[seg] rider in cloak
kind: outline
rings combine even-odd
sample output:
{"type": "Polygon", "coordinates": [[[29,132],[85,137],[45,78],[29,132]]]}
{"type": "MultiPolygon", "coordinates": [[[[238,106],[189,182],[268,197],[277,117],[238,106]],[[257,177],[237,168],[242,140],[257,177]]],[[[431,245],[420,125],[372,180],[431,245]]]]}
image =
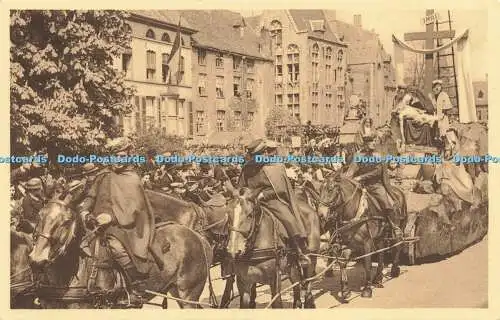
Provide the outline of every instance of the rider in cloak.
{"type": "MultiPolygon", "coordinates": [[[[142,307],[142,297],[144,293],[144,285],[152,266],[148,259],[151,255],[161,270],[162,266],[157,252],[152,248],[155,226],[152,208],[147,198],[139,176],[130,164],[122,163],[108,165],[110,166],[98,172],[79,209],[83,219],[88,227],[92,229],[99,226],[105,232],[107,243],[110,249],[111,257],[121,268],[125,275],[130,293],[130,307],[142,307]]],[[[112,141],[108,146],[110,151],[119,157],[127,156],[131,146],[126,138],[119,138],[112,141]]]]}
{"type": "Polygon", "coordinates": [[[277,146],[275,142],[264,139],[260,139],[255,141],[248,146],[248,160],[244,166],[241,173],[238,184],[240,188],[245,187],[249,188],[253,191],[252,198],[258,200],[261,207],[269,212],[282,223],[286,230],[294,248],[297,251],[300,265],[305,266],[310,264],[311,260],[304,254],[307,250],[306,244],[307,234],[291,184],[286,174],[285,166],[281,163],[257,163],[253,157],[259,154],[266,156],[270,156],[275,154],[277,150],[277,146]]]}
{"type": "MultiPolygon", "coordinates": [[[[391,202],[391,198],[396,199],[389,181],[387,162],[386,164],[383,160],[381,163],[360,163],[352,162],[348,168],[346,176],[355,178],[353,179],[362,184],[369,194],[373,196],[381,208],[381,212],[387,219],[394,231],[396,238],[401,239],[403,234],[401,230],[394,222],[394,220],[397,216],[395,207],[391,202]]],[[[371,135],[362,137],[364,142],[365,142],[364,149],[361,153],[362,156],[381,156],[375,152],[375,137],[371,135]]]]}

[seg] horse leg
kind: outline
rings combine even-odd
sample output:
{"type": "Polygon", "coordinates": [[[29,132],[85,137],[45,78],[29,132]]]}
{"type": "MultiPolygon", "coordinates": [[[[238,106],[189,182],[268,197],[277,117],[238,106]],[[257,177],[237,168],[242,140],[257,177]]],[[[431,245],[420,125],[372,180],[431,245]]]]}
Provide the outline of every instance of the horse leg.
{"type": "Polygon", "coordinates": [[[239,275],[236,279],[238,291],[240,296],[240,309],[249,309],[250,307],[251,297],[251,293],[252,287],[254,284],[245,283],[239,275]]]}
{"type": "Polygon", "coordinates": [[[250,297],[250,301],[249,305],[251,309],[255,309],[256,307],[256,303],[257,289],[257,285],[255,284],[253,284],[251,288],[250,297]]]}
{"type": "MultiPolygon", "coordinates": [[[[306,285],[304,303],[304,307],[307,309],[312,309],[316,308],[314,297],[312,293],[312,282],[308,281],[306,285]]],[[[312,257],[311,260],[311,265],[305,273],[307,275],[307,279],[313,277],[316,273],[315,268],[316,270],[317,258],[318,257],[312,257]]]]}
{"type": "MultiPolygon", "coordinates": [[[[293,287],[293,308],[296,309],[301,309],[303,306],[301,298],[301,290],[300,285],[296,285],[298,286],[293,287]]],[[[291,267],[290,277],[290,281],[293,283],[299,282],[301,278],[300,275],[300,271],[296,268],[291,267]]]]}
{"type": "MultiPolygon", "coordinates": [[[[362,288],[361,297],[366,298],[371,298],[372,296],[372,290],[371,286],[372,282],[371,271],[371,256],[368,256],[364,258],[365,280],[365,286],[362,288]]],[[[369,253],[371,248],[371,246],[369,242],[364,244],[365,250],[365,254],[369,253]]]]}
{"type": "Polygon", "coordinates": [[[383,279],[384,259],[384,253],[379,253],[378,256],[378,264],[375,276],[373,282],[376,288],[384,288],[383,283],[382,285],[383,279]]]}
{"type": "MultiPolygon", "coordinates": [[[[333,272],[333,267],[329,269],[329,270],[325,272],[325,277],[333,277],[334,273],[333,272]]],[[[329,265],[333,262],[333,258],[329,258],[327,261],[327,265],[329,265]]]]}
{"type": "MultiPolygon", "coordinates": [[[[279,293],[278,290],[278,285],[277,281],[282,281],[279,279],[273,279],[270,285],[271,290],[271,294],[273,298],[279,293]]],[[[277,297],[277,298],[272,304],[272,308],[275,309],[279,309],[283,307],[282,304],[282,299],[281,295],[277,297]]]]}
{"type": "Polygon", "coordinates": [[[235,275],[233,275],[227,279],[223,295],[221,299],[220,308],[228,308],[231,302],[231,294],[233,290],[234,280],[235,275]]]}
{"type": "Polygon", "coordinates": [[[399,277],[400,273],[400,265],[399,267],[400,259],[400,253],[402,249],[401,246],[396,246],[398,247],[393,248],[393,260],[391,270],[391,277],[395,278],[399,277]]]}
{"type": "Polygon", "coordinates": [[[347,264],[350,258],[351,252],[351,250],[347,249],[342,252],[341,256],[342,260],[340,260],[339,265],[341,277],[340,278],[340,286],[341,288],[339,293],[338,294],[339,299],[341,303],[348,303],[347,299],[351,296],[351,291],[348,286],[347,264]]]}

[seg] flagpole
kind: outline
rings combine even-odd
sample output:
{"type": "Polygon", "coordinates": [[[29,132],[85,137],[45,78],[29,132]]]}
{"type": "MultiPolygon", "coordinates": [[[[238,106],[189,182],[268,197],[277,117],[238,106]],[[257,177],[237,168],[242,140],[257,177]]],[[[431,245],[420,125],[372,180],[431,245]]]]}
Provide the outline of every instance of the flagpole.
{"type": "Polygon", "coordinates": [[[181,52],[182,48],[182,43],[181,24],[181,16],[179,16],[178,28],[179,40],[179,54],[178,69],[178,73],[176,78],[177,80],[177,84],[178,86],[180,82],[181,66],[181,62],[182,56],[181,52]]]}

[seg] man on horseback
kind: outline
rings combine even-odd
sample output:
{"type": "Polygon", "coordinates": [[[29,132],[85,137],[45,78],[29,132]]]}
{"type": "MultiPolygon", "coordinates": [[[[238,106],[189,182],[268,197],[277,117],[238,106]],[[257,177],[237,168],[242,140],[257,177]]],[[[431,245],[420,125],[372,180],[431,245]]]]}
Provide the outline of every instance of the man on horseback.
{"type": "MultiPolygon", "coordinates": [[[[387,167],[385,163],[369,163],[365,164],[353,162],[348,169],[346,175],[354,178],[354,180],[362,184],[365,188],[375,199],[381,208],[381,212],[387,219],[392,228],[397,239],[402,239],[403,234],[401,230],[394,222],[394,218],[397,218],[396,208],[391,202],[390,198],[392,190],[390,184],[387,171],[387,167]]],[[[361,154],[364,156],[379,156],[375,151],[375,136],[364,136],[363,141],[365,142],[364,149],[361,154]]]]}
{"type": "Polygon", "coordinates": [[[271,213],[277,219],[282,223],[286,230],[294,248],[298,252],[299,263],[303,266],[311,265],[311,260],[304,254],[307,250],[306,245],[307,234],[291,184],[286,174],[285,166],[280,163],[256,163],[252,157],[259,154],[270,156],[276,154],[277,146],[275,142],[264,139],[259,139],[249,145],[247,157],[249,161],[243,167],[239,180],[239,187],[249,187],[253,192],[253,198],[259,201],[260,205],[271,213]]]}
{"type": "MultiPolygon", "coordinates": [[[[155,228],[153,211],[144,191],[140,178],[130,165],[119,163],[103,169],[98,172],[79,208],[82,217],[88,227],[92,229],[99,227],[103,231],[113,260],[122,270],[126,278],[127,285],[130,290],[130,307],[141,307],[145,281],[149,276],[149,272],[152,267],[148,259],[150,252],[161,270],[162,266],[157,254],[153,251],[152,246],[155,228]]],[[[127,156],[131,146],[126,139],[120,138],[111,142],[109,146],[111,152],[120,157],[127,156]]]]}

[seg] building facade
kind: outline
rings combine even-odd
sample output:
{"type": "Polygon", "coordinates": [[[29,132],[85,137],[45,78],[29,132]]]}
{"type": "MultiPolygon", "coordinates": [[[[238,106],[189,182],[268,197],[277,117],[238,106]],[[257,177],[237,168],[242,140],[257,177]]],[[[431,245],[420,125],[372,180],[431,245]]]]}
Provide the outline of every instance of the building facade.
{"type": "Polygon", "coordinates": [[[390,119],[392,104],[396,90],[395,68],[392,64],[390,55],[384,49],[377,34],[362,28],[361,19],[361,15],[355,15],[352,24],[336,20],[335,11],[328,11],[329,22],[336,34],[348,45],[347,64],[348,73],[347,78],[346,93],[348,98],[354,95],[358,97],[366,106],[367,116],[371,117],[374,121],[374,126],[380,126],[390,119]]]}
{"type": "Polygon", "coordinates": [[[247,22],[264,41],[268,39],[274,63],[274,105],[279,108],[284,106],[292,117],[296,117],[303,125],[309,121],[313,124],[341,125],[344,113],[345,97],[345,76],[347,67],[346,58],[347,45],[339,40],[333,32],[322,10],[265,10],[261,15],[247,18],[247,22]]]}
{"type": "Polygon", "coordinates": [[[192,103],[192,75],[191,71],[192,57],[192,51],[190,37],[195,32],[186,22],[181,20],[181,59],[180,63],[181,79],[178,85],[168,85],[168,70],[167,61],[178,30],[179,16],[171,11],[158,10],[132,11],[127,23],[132,34],[131,50],[125,53],[114,61],[115,67],[123,71],[126,75],[126,81],[136,89],[136,94],[133,98],[133,104],[135,108],[131,114],[122,116],[121,120],[124,135],[147,133],[151,128],[159,128],[165,133],[184,136],[187,134],[189,126],[189,110],[192,103]]]}
{"type": "Polygon", "coordinates": [[[474,95],[477,115],[478,121],[484,123],[488,123],[488,84],[487,80],[485,81],[477,81],[473,82],[474,95]]]}
{"type": "Polygon", "coordinates": [[[265,122],[269,109],[273,103],[273,61],[270,57],[269,50],[255,34],[246,26],[246,22],[240,14],[226,10],[183,10],[179,12],[185,21],[199,31],[192,36],[193,51],[192,55],[193,95],[193,120],[190,134],[194,137],[202,137],[212,140],[216,140],[219,132],[232,132],[237,133],[248,132],[256,136],[265,136],[265,122]]]}

